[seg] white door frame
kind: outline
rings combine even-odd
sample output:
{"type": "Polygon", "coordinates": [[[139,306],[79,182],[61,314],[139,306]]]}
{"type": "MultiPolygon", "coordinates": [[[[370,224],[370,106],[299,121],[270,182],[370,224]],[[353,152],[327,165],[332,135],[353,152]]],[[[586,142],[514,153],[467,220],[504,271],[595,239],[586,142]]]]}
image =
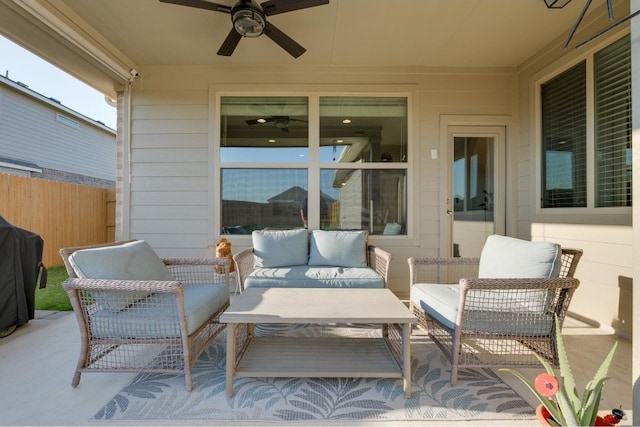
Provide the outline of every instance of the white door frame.
{"type": "Polygon", "coordinates": [[[495,165],[496,169],[495,185],[496,185],[494,221],[504,226],[504,230],[498,230],[506,235],[512,235],[518,222],[512,215],[515,210],[515,188],[510,184],[513,180],[514,161],[512,157],[515,150],[508,150],[513,143],[514,125],[511,116],[457,116],[442,115],[440,119],[440,174],[441,179],[439,204],[440,208],[440,256],[450,257],[452,253],[452,217],[448,211],[452,210],[452,173],[453,153],[451,141],[453,130],[457,134],[463,133],[467,134],[495,136],[496,132],[504,130],[503,147],[498,147],[495,151],[497,156],[495,165]],[[498,210],[497,206],[501,206],[498,210]]]}

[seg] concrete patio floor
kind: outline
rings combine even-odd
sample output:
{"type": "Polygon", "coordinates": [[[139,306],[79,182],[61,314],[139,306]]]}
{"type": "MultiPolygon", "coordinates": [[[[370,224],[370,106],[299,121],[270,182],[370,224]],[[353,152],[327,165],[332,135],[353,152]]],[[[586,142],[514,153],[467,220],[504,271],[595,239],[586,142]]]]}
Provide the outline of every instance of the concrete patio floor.
{"type": "MultiPolygon", "coordinates": [[[[2,392],[0,400],[0,425],[85,425],[114,424],[107,422],[88,421],[105,403],[134,378],[136,374],[83,374],[80,385],[75,389],[70,385],[79,352],[80,338],[77,324],[73,313],[37,312],[36,318],[18,329],[11,335],[0,340],[0,381],[2,392]]],[[[568,317],[565,324],[563,333],[574,375],[580,393],[586,381],[590,380],[616,339],[603,331],[568,317]]],[[[620,344],[609,372],[610,379],[605,386],[601,411],[606,412],[621,406],[627,413],[627,418],[618,425],[632,425],[631,408],[631,374],[632,358],[631,343],[626,340],[618,340],[620,344]]],[[[406,422],[401,425],[466,425],[514,426],[514,421],[506,422],[468,420],[452,422],[406,422]]],[[[537,402],[518,380],[509,374],[504,374],[503,379],[533,404],[537,402]]],[[[373,425],[399,425],[399,423],[371,422],[348,422],[340,421],[328,425],[350,425],[356,426],[373,425]]],[[[538,425],[536,419],[521,421],[517,425],[538,425]]],[[[248,425],[265,425],[265,423],[243,423],[233,422],[233,426],[248,425]]],[[[287,425],[327,425],[315,423],[293,422],[287,425]]],[[[540,370],[526,370],[522,372],[533,377],[540,370]]],[[[204,425],[206,422],[195,422],[182,425],[204,425]]],[[[155,420],[152,425],[163,425],[155,420]]],[[[138,421],[135,425],[148,425],[138,421]]]]}

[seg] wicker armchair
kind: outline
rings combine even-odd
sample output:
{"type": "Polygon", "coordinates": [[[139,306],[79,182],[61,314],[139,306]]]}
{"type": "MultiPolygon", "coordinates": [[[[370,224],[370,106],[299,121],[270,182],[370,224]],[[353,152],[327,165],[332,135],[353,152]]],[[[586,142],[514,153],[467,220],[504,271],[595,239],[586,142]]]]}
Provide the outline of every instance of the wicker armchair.
{"type": "MultiPolygon", "coordinates": [[[[554,317],[557,316],[562,326],[573,293],[579,284],[579,280],[572,278],[583,250],[562,248],[559,278],[478,278],[480,258],[409,258],[411,293],[410,308],[418,320],[418,324],[446,355],[452,365],[451,384],[456,385],[460,368],[471,367],[517,367],[540,366],[534,352],[557,367],[558,359],[554,317]]],[[[508,259],[503,258],[497,262],[510,263],[508,259]]]]}
{"type": "Polygon", "coordinates": [[[146,372],[184,374],[187,390],[191,392],[193,385],[191,370],[202,352],[225,326],[218,321],[220,315],[229,305],[228,279],[229,275],[229,259],[205,258],[170,258],[160,259],[144,241],[127,241],[83,247],[62,248],[60,252],[70,278],[62,284],[70,298],[81,331],[81,351],[72,383],[76,388],[82,372],[146,372]],[[115,251],[141,243],[146,245],[147,259],[124,252],[118,255],[126,266],[114,265],[111,258],[94,251],[107,249],[115,251]],[[160,269],[167,269],[166,275],[158,277],[141,277],[148,274],[146,265],[136,265],[155,258],[160,269]],[[96,257],[92,265],[79,267],[78,255],[87,254],[96,257]],[[98,274],[94,268],[106,270],[106,274],[98,274]]]}

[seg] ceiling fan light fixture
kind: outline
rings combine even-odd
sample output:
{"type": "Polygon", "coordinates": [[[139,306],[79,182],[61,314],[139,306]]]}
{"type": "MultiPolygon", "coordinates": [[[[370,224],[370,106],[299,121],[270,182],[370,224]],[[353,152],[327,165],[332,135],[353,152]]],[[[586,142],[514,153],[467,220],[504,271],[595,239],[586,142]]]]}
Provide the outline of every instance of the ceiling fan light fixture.
{"type": "Polygon", "coordinates": [[[235,30],[244,37],[257,37],[263,34],[266,25],[265,16],[258,11],[252,8],[241,7],[236,10],[232,11],[232,19],[235,30]]]}
{"type": "Polygon", "coordinates": [[[545,3],[547,7],[548,8],[552,9],[553,8],[562,8],[568,4],[571,0],[544,0],[545,3]]]}

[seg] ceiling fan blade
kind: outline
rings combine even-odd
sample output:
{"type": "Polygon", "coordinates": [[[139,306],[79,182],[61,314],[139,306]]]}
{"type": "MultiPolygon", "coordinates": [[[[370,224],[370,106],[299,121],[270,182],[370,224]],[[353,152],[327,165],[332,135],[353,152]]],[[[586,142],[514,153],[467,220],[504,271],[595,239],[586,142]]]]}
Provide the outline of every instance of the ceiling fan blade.
{"type": "Polygon", "coordinates": [[[272,23],[267,22],[264,30],[264,34],[266,35],[295,58],[297,58],[307,51],[306,49],[300,45],[276,27],[272,23]]]}
{"type": "Polygon", "coordinates": [[[203,0],[159,0],[160,2],[202,9],[211,10],[224,13],[230,13],[232,8],[228,6],[210,2],[203,0]]]}
{"type": "Polygon", "coordinates": [[[239,42],[242,37],[234,28],[232,28],[221,46],[218,50],[217,55],[226,56],[231,56],[233,53],[239,42]]]}
{"type": "Polygon", "coordinates": [[[270,16],[302,9],[328,4],[329,4],[329,0],[269,0],[260,4],[266,16],[270,16]]]}

